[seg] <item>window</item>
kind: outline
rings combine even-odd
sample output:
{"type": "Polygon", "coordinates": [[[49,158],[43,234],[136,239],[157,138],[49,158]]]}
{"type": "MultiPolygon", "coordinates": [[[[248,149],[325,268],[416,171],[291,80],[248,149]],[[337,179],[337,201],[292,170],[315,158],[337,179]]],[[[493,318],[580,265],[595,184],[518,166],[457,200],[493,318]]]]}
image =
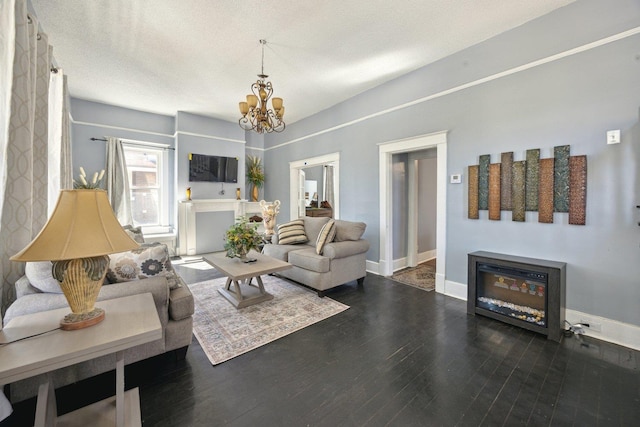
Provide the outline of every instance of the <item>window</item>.
{"type": "Polygon", "coordinates": [[[128,144],[124,142],[124,149],[131,194],[131,204],[133,221],[134,225],[143,227],[144,233],[160,233],[169,231],[168,222],[168,190],[166,148],[151,146],[144,146],[140,144],[128,144]]]}

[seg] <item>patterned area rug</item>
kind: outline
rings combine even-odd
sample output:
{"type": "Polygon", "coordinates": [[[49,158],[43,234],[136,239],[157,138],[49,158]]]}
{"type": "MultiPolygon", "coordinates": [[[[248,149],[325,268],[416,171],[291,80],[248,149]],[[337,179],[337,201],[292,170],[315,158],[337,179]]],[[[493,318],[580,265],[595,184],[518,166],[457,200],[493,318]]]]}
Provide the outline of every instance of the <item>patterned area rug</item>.
{"type": "Polygon", "coordinates": [[[428,261],[412,268],[406,268],[395,273],[391,278],[392,280],[427,291],[431,291],[435,289],[435,262],[428,261]]]}
{"type": "Polygon", "coordinates": [[[212,364],[216,365],[320,321],[346,310],[350,307],[328,298],[319,298],[316,293],[273,276],[262,276],[266,291],[273,295],[275,299],[237,310],[217,290],[225,285],[226,278],[222,278],[188,285],[195,298],[194,333],[212,364]]]}

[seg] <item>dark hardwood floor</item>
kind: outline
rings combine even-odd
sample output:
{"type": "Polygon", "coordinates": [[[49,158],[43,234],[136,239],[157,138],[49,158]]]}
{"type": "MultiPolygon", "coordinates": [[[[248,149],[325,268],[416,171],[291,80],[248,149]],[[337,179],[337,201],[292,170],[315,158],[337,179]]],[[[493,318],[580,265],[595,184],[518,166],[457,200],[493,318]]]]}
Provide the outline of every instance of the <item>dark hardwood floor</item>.
{"type": "MultiPolygon", "coordinates": [[[[592,339],[564,338],[561,343],[548,342],[545,337],[483,317],[466,315],[466,302],[400,284],[374,275],[368,275],[362,288],[354,282],[337,288],[326,295],[352,307],[344,312],[217,366],[212,367],[195,338],[184,360],[176,361],[168,354],[128,366],[126,372],[127,388],[139,386],[143,426],[514,426],[518,425],[541,426],[636,426],[640,415],[640,352],[592,339]]],[[[59,412],[63,413],[114,393],[114,373],[109,373],[58,390],[59,412]]],[[[15,414],[0,426],[32,424],[35,403],[32,399],[15,405],[15,414]]],[[[194,271],[176,266],[183,278],[190,283],[218,275],[215,271],[194,271]]]]}

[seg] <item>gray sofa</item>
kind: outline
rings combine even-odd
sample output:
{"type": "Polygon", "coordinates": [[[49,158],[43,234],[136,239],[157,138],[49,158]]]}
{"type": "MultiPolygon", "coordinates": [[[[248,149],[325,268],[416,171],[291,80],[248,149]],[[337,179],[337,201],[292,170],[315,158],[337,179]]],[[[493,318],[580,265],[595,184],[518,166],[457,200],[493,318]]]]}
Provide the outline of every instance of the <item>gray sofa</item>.
{"type": "MultiPolygon", "coordinates": [[[[190,290],[178,276],[181,287],[170,289],[169,281],[163,275],[128,282],[103,285],[97,301],[144,293],[152,294],[163,330],[163,338],[159,340],[129,349],[125,351],[125,365],[173,350],[178,358],[183,358],[192,339],[192,316],[194,312],[194,301],[190,290]]],[[[3,320],[5,325],[14,317],[47,310],[69,307],[63,294],[43,292],[32,285],[24,275],[16,283],[17,300],[8,307],[3,320]]],[[[53,383],[56,388],[115,369],[115,355],[109,355],[74,365],[52,372],[53,383]]],[[[40,375],[10,384],[11,402],[17,402],[37,395],[38,385],[43,377],[40,375]]]]}
{"type": "Polygon", "coordinates": [[[335,227],[336,231],[334,240],[325,244],[321,256],[316,252],[316,242],[322,228],[331,219],[326,217],[302,217],[308,242],[300,244],[278,244],[279,240],[277,232],[272,238],[271,243],[264,246],[263,253],[267,255],[290,263],[294,266],[277,274],[300,283],[316,290],[319,296],[323,297],[328,289],[356,280],[362,286],[366,273],[366,254],[369,248],[369,242],[361,238],[367,226],[363,223],[340,220],[335,220],[335,227]]]}

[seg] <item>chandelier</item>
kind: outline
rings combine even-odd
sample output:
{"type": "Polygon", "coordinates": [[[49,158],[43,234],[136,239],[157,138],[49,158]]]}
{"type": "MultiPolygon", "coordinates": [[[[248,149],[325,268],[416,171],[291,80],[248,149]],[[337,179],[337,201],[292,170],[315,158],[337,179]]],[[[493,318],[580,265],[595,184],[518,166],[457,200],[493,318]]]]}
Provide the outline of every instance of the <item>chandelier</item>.
{"type": "Polygon", "coordinates": [[[275,97],[271,98],[273,91],[272,83],[264,80],[269,76],[264,74],[264,47],[267,40],[259,40],[262,47],[262,69],[261,74],[258,74],[259,80],[251,85],[252,94],[246,95],[246,102],[239,102],[239,108],[242,116],[239,120],[239,126],[245,130],[253,130],[258,133],[282,132],[285,128],[285,123],[283,117],[285,109],[282,98],[275,97]],[[273,109],[268,109],[267,102],[270,98],[273,109]]]}

